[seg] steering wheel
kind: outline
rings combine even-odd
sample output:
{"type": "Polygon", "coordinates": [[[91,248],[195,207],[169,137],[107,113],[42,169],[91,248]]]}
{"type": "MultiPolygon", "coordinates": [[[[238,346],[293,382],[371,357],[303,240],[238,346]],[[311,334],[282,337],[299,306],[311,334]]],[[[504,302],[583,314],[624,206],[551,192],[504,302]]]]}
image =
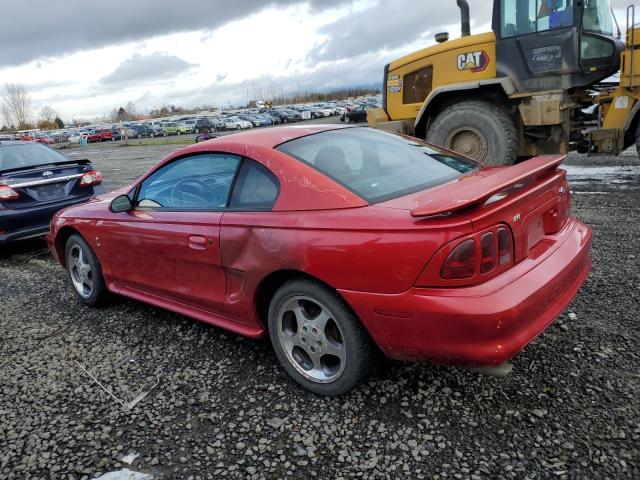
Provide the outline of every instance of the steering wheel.
{"type": "Polygon", "coordinates": [[[206,183],[196,178],[186,178],[178,181],[171,189],[171,203],[175,205],[179,196],[182,198],[186,197],[190,197],[200,202],[203,202],[209,205],[212,205],[211,200],[205,197],[210,188],[206,183]],[[189,185],[196,188],[189,192],[181,187],[189,185]],[[193,190],[197,190],[194,193],[193,190]]]}

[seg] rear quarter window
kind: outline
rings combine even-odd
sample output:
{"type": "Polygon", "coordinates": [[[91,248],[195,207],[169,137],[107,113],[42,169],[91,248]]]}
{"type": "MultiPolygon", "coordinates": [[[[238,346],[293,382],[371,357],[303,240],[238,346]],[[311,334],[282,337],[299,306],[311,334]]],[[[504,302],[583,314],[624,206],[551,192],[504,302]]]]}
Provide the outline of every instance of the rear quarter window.
{"type": "Polygon", "coordinates": [[[262,165],[254,161],[245,159],[241,167],[236,180],[229,208],[250,211],[260,211],[271,210],[279,194],[279,183],[276,177],[262,165]]]}

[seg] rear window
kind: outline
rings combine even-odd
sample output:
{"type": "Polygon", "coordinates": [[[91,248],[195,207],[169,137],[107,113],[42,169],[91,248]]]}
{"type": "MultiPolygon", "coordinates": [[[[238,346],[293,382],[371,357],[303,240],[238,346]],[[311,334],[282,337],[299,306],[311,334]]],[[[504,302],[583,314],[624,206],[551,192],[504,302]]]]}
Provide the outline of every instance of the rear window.
{"type": "Polygon", "coordinates": [[[442,151],[415,139],[409,139],[392,133],[366,128],[350,128],[327,131],[299,138],[279,145],[276,149],[309,165],[346,187],[370,203],[377,203],[427,189],[455,179],[478,168],[478,163],[450,153],[442,151]]]}
{"type": "Polygon", "coordinates": [[[17,145],[4,145],[0,146],[0,171],[4,170],[17,169],[68,161],[68,158],[56,151],[46,146],[36,143],[25,143],[17,145]]]}

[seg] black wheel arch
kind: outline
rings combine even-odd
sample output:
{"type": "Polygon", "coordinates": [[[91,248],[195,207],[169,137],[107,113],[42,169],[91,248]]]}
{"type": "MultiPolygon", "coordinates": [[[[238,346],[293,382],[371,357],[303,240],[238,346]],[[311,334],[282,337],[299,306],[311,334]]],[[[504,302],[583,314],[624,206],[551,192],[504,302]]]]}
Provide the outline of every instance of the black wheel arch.
{"type": "Polygon", "coordinates": [[[456,86],[447,86],[440,88],[418,114],[415,125],[415,137],[424,139],[431,123],[443,109],[454,104],[470,100],[485,100],[500,106],[512,116],[517,127],[522,124],[521,118],[518,112],[516,102],[509,100],[508,95],[512,91],[510,86],[496,79],[496,83],[466,85],[456,88],[456,86]]]}
{"type": "Polygon", "coordinates": [[[72,235],[76,234],[83,238],[84,238],[81,232],[74,228],[70,226],[65,226],[59,230],[56,235],[54,245],[59,258],[60,262],[63,266],[66,266],[65,252],[66,248],[66,244],[68,240],[72,235]]]}
{"type": "Polygon", "coordinates": [[[308,273],[299,270],[291,269],[281,269],[273,272],[264,277],[258,285],[254,298],[254,305],[257,317],[266,329],[268,329],[268,313],[270,304],[273,297],[278,290],[289,281],[297,279],[302,279],[315,282],[329,289],[339,297],[346,307],[358,320],[366,331],[366,328],[353,309],[339,293],[336,289],[324,281],[308,273]]]}

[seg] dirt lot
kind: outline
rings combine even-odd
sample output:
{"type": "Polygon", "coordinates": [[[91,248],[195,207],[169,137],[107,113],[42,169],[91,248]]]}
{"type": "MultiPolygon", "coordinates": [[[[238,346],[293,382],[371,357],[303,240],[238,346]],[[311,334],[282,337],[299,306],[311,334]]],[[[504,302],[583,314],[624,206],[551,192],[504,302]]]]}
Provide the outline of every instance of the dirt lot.
{"type": "MultiPolygon", "coordinates": [[[[125,467],[154,474],[154,478],[530,478],[640,478],[640,234],[640,162],[633,151],[620,158],[594,159],[572,154],[568,162],[575,214],[594,228],[593,273],[568,312],[514,360],[514,373],[505,379],[488,378],[469,371],[429,365],[392,363],[375,374],[369,383],[342,398],[319,398],[297,388],[280,368],[267,343],[249,341],[217,329],[137,302],[121,299],[102,309],[86,308],[76,300],[64,270],[54,264],[41,241],[20,244],[11,258],[0,262],[0,478],[88,478],[125,467]],[[131,401],[139,391],[149,393],[129,411],[117,403],[131,401]],[[83,368],[112,389],[113,398],[94,383],[83,368]],[[130,465],[122,458],[131,453],[138,454],[130,465]]],[[[171,145],[121,147],[110,143],[69,151],[73,157],[88,156],[103,173],[111,189],[126,185],[177,146],[171,145]]]]}

